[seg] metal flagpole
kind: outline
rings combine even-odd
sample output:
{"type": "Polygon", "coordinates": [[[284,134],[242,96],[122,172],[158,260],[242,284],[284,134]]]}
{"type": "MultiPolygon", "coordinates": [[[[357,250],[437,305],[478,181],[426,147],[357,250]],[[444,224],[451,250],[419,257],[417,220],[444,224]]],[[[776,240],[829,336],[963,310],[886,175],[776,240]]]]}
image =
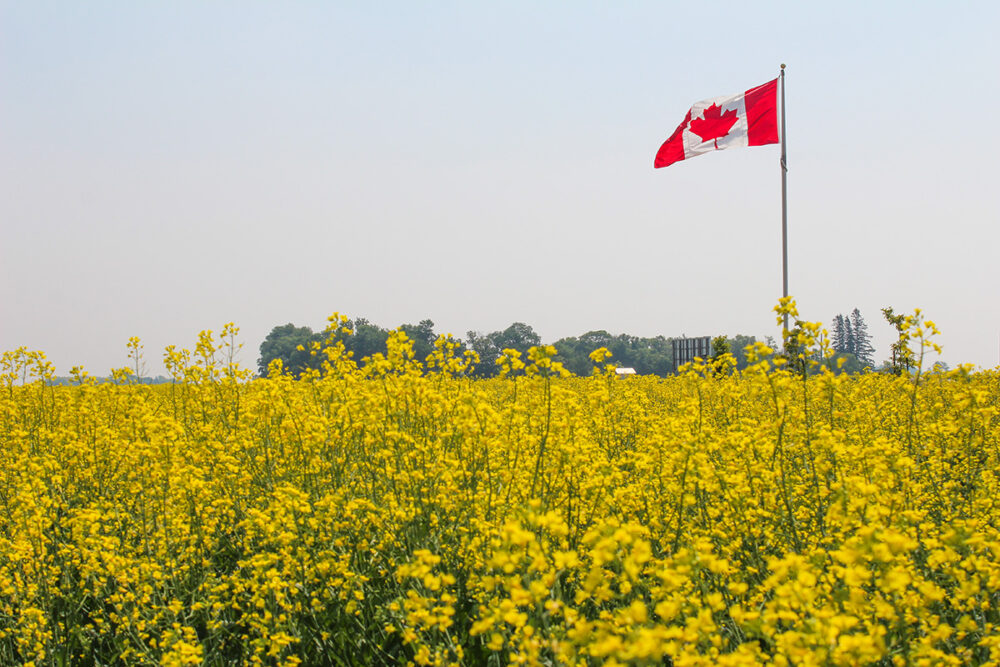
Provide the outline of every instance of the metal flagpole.
{"type": "MultiPolygon", "coordinates": [[[[781,114],[780,140],[781,150],[780,158],[781,176],[782,214],[782,259],[783,281],[783,297],[788,297],[788,273],[787,250],[787,186],[786,179],[787,171],[786,148],[785,115],[785,63],[780,64],[781,114]]],[[[784,330],[788,331],[788,315],[787,312],[784,316],[784,330]]]]}

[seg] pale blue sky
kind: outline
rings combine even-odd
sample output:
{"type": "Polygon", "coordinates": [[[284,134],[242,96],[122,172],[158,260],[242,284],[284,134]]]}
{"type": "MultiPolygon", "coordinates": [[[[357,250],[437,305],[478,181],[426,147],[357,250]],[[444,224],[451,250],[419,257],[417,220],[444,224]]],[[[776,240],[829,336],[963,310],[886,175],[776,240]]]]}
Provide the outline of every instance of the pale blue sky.
{"type": "Polygon", "coordinates": [[[778,64],[787,63],[790,289],[806,319],[826,321],[859,306],[876,338],[878,359],[886,358],[892,333],[878,311],[922,309],[942,327],[945,361],[994,366],[1000,361],[998,135],[993,126],[1000,104],[1000,59],[995,48],[1000,5],[994,2],[774,3],[625,3],[3,2],[0,14],[0,350],[24,345],[46,351],[61,373],[80,363],[97,375],[125,363],[128,336],[140,336],[154,374],[164,345],[193,346],[199,331],[234,321],[242,327],[246,365],[254,365],[259,343],[273,326],[288,322],[320,328],[334,309],[388,326],[431,318],[440,332],[492,331],[523,320],[547,341],[600,328],[639,335],[778,334],[771,310],[781,292],[778,146],[719,152],[653,171],[654,152],[696,100],[738,92],[778,76],[778,64]]]}

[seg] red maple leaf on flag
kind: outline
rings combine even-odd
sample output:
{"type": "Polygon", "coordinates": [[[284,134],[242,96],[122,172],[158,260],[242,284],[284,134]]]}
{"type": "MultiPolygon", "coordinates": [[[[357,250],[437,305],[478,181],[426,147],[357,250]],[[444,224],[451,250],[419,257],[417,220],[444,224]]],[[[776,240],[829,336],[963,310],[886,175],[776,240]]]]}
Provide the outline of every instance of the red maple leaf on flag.
{"type": "Polygon", "coordinates": [[[735,109],[731,109],[721,114],[721,108],[716,104],[712,104],[703,112],[703,117],[690,122],[689,130],[701,137],[703,141],[715,140],[715,145],[718,149],[717,139],[726,136],[739,118],[735,109]]]}

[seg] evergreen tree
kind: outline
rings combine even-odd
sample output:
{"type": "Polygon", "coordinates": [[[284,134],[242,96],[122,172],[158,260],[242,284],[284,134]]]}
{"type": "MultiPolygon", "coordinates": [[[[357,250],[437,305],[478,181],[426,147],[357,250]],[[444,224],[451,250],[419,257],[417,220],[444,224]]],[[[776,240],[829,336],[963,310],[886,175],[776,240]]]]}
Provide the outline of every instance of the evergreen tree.
{"type": "Polygon", "coordinates": [[[850,318],[852,327],[853,341],[854,348],[853,352],[862,365],[870,367],[874,367],[874,348],[871,344],[872,336],[868,333],[868,329],[857,307],[852,312],[850,318]]]}
{"type": "Polygon", "coordinates": [[[857,356],[856,355],[856,341],[851,321],[849,317],[844,318],[844,348],[843,352],[857,356]]]}
{"type": "Polygon", "coordinates": [[[845,317],[841,314],[837,314],[834,320],[833,325],[832,343],[834,351],[838,353],[847,352],[846,346],[845,317]]]}

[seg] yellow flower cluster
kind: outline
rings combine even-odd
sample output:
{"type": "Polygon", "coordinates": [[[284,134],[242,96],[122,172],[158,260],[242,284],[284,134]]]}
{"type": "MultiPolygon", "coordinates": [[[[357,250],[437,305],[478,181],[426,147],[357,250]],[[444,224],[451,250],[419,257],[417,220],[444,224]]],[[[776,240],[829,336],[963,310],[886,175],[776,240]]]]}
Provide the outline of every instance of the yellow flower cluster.
{"type": "MultiPolygon", "coordinates": [[[[466,373],[475,359],[447,337],[422,361],[402,332],[391,335],[386,354],[355,361],[343,347],[344,318],[332,317],[322,370],[294,380],[275,364],[268,379],[254,379],[234,362],[236,327],[201,334],[194,352],[168,347],[164,363],[176,382],[152,387],[134,381],[142,370],[140,341],[129,340],[130,369],[119,369],[116,383],[98,383],[74,368],[75,386],[55,386],[44,355],[23,349],[2,355],[0,369],[0,664],[259,665],[387,664],[446,665],[999,665],[1000,658],[1000,375],[996,371],[842,375],[825,366],[826,335],[816,324],[796,321],[781,355],[758,343],[748,353],[754,364],[741,373],[724,360],[698,361],[671,378],[616,378],[603,348],[591,356],[600,369],[591,377],[568,377],[548,346],[500,357],[504,378],[473,381],[466,373]]],[[[937,331],[917,314],[906,321],[916,359],[937,331]]],[[[782,302],[777,314],[798,317],[792,302],[782,302]]]]}

